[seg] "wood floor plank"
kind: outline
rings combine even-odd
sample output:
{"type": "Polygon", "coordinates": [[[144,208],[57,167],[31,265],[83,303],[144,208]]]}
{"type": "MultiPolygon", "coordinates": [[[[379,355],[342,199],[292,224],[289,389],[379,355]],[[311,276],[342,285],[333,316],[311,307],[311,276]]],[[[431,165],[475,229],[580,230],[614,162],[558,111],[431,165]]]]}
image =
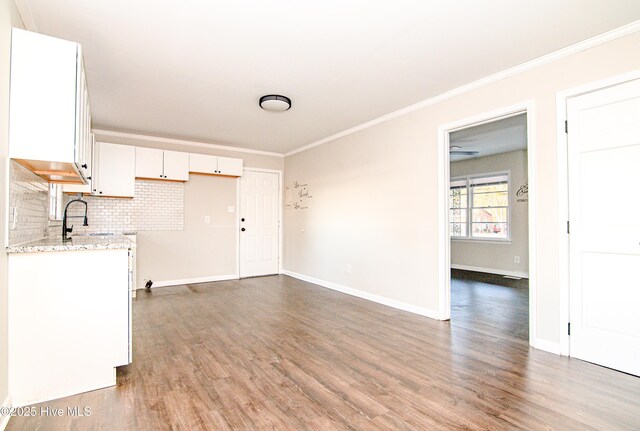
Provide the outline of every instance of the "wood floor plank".
{"type": "Polygon", "coordinates": [[[160,288],[140,293],[134,303],[134,364],[118,369],[118,386],[60,399],[36,407],[89,406],[93,414],[87,417],[13,417],[6,430],[447,430],[456,429],[479,430],[631,430],[640,429],[640,379],[588,363],[535,350],[528,346],[528,292],[523,282],[499,286],[484,276],[455,278],[452,284],[452,322],[440,322],[345,295],[284,276],[276,276],[160,288]]]}

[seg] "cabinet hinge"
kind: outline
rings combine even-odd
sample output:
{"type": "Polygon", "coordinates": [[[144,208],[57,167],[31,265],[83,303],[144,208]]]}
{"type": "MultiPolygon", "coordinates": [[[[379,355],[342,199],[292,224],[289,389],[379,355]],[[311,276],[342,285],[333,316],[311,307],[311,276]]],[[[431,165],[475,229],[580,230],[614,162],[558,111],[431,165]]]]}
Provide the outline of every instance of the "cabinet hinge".
{"type": "Polygon", "coordinates": [[[567,234],[570,234],[570,221],[567,221],[567,234]]]}
{"type": "Polygon", "coordinates": [[[569,321],[568,326],[568,335],[571,335],[571,325],[569,321]]]}
{"type": "Polygon", "coordinates": [[[569,121],[565,120],[565,133],[568,133],[568,122],[569,121]]]}

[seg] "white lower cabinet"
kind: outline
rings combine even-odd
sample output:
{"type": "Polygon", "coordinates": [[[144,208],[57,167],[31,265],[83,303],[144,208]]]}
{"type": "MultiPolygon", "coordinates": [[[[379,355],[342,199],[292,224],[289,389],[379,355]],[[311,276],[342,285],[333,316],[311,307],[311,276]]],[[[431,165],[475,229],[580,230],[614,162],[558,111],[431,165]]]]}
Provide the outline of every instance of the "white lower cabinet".
{"type": "Polygon", "coordinates": [[[10,392],[13,406],[23,406],[114,385],[116,381],[115,367],[129,363],[129,316],[128,249],[21,253],[9,254],[9,304],[8,308],[9,344],[8,352],[10,392]]]}

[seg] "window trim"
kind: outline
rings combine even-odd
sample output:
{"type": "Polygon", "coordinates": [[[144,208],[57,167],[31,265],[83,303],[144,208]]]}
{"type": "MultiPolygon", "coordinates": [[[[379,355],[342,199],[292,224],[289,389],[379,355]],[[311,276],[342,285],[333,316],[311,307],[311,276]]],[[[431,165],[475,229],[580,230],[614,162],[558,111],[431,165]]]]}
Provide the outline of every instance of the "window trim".
{"type": "Polygon", "coordinates": [[[49,183],[49,210],[48,219],[51,221],[61,221],[63,209],[62,210],[63,200],[63,185],[56,183],[49,183]],[[52,196],[52,192],[55,187],[56,193],[55,197],[56,203],[55,213],[52,213],[51,203],[53,198],[52,196]]]}
{"type": "MultiPolygon", "coordinates": [[[[511,170],[504,170],[502,171],[487,172],[478,174],[464,175],[450,178],[449,187],[449,194],[452,188],[451,183],[465,181],[467,190],[467,218],[466,223],[467,227],[466,236],[451,236],[451,220],[449,216],[449,239],[453,241],[466,242],[495,243],[512,243],[512,215],[513,201],[511,195],[511,170]],[[473,201],[470,182],[475,179],[489,177],[501,176],[502,175],[507,175],[507,196],[508,200],[507,205],[507,238],[473,237],[471,234],[472,225],[473,201]]],[[[452,208],[449,207],[449,215],[452,208]]]]}

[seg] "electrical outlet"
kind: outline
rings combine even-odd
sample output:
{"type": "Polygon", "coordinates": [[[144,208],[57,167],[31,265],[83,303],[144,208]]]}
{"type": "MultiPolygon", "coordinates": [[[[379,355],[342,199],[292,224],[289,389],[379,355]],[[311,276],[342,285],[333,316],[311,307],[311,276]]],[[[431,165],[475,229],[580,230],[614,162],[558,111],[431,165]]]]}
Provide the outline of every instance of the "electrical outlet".
{"type": "Polygon", "coordinates": [[[211,220],[210,216],[205,216],[204,219],[204,223],[206,224],[210,224],[211,220]]]}
{"type": "Polygon", "coordinates": [[[519,264],[520,262],[520,256],[514,256],[514,263],[519,264]]]}
{"type": "Polygon", "coordinates": [[[127,225],[131,224],[130,223],[130,216],[126,215],[128,216],[124,216],[124,223],[127,225]]]}
{"type": "Polygon", "coordinates": [[[233,206],[228,206],[228,213],[235,213],[235,207],[233,206]]]}
{"type": "Polygon", "coordinates": [[[351,264],[346,264],[346,272],[347,274],[351,274],[352,273],[352,269],[351,264]]]}

